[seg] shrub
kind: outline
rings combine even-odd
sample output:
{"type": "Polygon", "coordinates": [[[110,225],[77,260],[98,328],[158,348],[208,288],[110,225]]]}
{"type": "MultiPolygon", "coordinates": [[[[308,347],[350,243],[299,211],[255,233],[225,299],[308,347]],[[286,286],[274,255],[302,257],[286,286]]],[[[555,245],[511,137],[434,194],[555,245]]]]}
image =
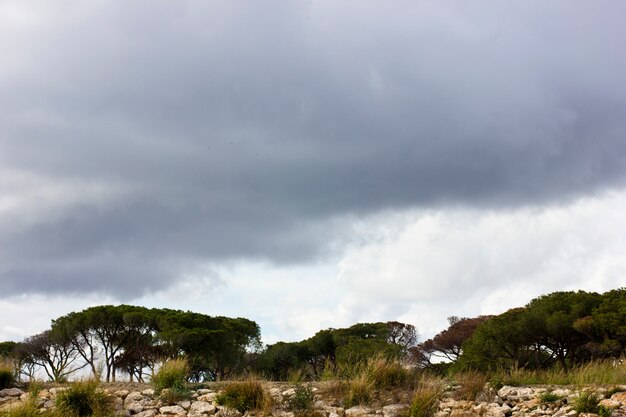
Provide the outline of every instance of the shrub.
{"type": "Polygon", "coordinates": [[[604,406],[600,405],[598,408],[598,413],[599,417],[611,417],[613,413],[613,411],[611,408],[604,406]]]}
{"type": "Polygon", "coordinates": [[[483,392],[487,383],[488,379],[486,375],[480,372],[474,371],[466,371],[468,372],[459,373],[454,376],[455,381],[459,384],[459,387],[455,394],[460,399],[473,401],[477,398],[479,394],[483,392]]]}
{"type": "Polygon", "coordinates": [[[366,378],[373,383],[374,387],[381,389],[385,389],[404,385],[410,379],[410,372],[401,365],[399,361],[387,358],[383,356],[379,356],[372,359],[368,360],[363,371],[366,375],[366,378]]]}
{"type": "Polygon", "coordinates": [[[413,399],[408,413],[409,417],[432,417],[437,410],[439,401],[445,390],[445,384],[442,380],[430,377],[424,377],[419,383],[413,395],[413,399]]]}
{"type": "Polygon", "coordinates": [[[365,374],[362,374],[349,381],[347,389],[347,393],[343,401],[346,408],[361,404],[369,404],[372,398],[374,387],[372,382],[367,378],[365,374]]]}
{"type": "Polygon", "coordinates": [[[40,417],[45,416],[51,413],[41,414],[37,406],[36,400],[34,398],[30,398],[29,400],[22,403],[16,407],[9,410],[4,411],[0,411],[0,416],[5,417],[40,417]]]}
{"type": "Polygon", "coordinates": [[[0,389],[10,388],[14,386],[15,382],[15,371],[14,367],[10,362],[6,361],[0,361],[0,389]]]}
{"type": "Polygon", "coordinates": [[[612,397],[615,393],[622,392],[625,390],[617,386],[616,386],[606,391],[604,395],[607,399],[612,397]]]}
{"type": "Polygon", "coordinates": [[[155,392],[161,396],[161,400],[166,403],[170,404],[189,398],[190,392],[187,387],[187,378],[189,371],[189,367],[187,361],[183,359],[174,359],[165,362],[153,377],[151,381],[155,388],[155,392]]]}
{"type": "Polygon", "coordinates": [[[575,401],[573,406],[576,412],[581,413],[598,413],[599,408],[598,404],[600,400],[599,396],[596,391],[589,389],[581,392],[578,397],[575,401]]]}
{"type": "Polygon", "coordinates": [[[544,404],[557,402],[558,401],[562,399],[560,396],[552,392],[547,391],[549,392],[542,393],[539,397],[540,402],[544,404]]]}
{"type": "Polygon", "coordinates": [[[64,417],[107,417],[113,415],[113,405],[109,398],[103,391],[99,389],[97,381],[90,381],[82,382],[74,382],[69,388],[61,392],[56,399],[56,405],[58,413],[64,417]]]}
{"type": "Polygon", "coordinates": [[[295,393],[288,401],[288,407],[293,411],[300,411],[298,412],[309,410],[313,407],[314,395],[312,388],[307,386],[299,385],[295,389],[295,393]]]}
{"type": "Polygon", "coordinates": [[[260,410],[269,406],[270,398],[266,393],[261,383],[255,380],[248,380],[240,382],[232,382],[227,384],[222,392],[216,398],[216,403],[236,410],[242,413],[251,410],[260,410]]]}

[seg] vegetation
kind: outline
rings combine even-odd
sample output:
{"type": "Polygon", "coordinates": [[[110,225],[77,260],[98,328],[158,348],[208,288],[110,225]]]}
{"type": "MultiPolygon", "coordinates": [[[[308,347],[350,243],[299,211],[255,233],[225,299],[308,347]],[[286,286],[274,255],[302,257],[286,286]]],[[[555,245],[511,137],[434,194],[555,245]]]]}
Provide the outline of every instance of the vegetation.
{"type": "Polygon", "coordinates": [[[314,394],[312,388],[308,386],[302,385],[297,385],[295,389],[295,393],[288,401],[288,406],[292,411],[299,412],[303,412],[312,409],[313,404],[314,400],[314,394]]]}
{"type": "Polygon", "coordinates": [[[4,360],[6,361],[0,361],[0,389],[8,388],[13,386],[15,382],[15,370],[13,365],[11,362],[4,360]]]}
{"type": "Polygon", "coordinates": [[[466,371],[454,375],[454,381],[459,384],[459,386],[456,392],[456,396],[458,399],[474,401],[485,389],[488,379],[486,374],[475,371],[466,371]]]}
{"type": "Polygon", "coordinates": [[[113,405],[109,398],[103,391],[98,388],[98,381],[92,381],[76,382],[70,385],[69,388],[61,392],[58,396],[56,402],[56,407],[57,411],[61,416],[68,417],[108,417],[114,414],[113,405]]]}
{"type": "Polygon", "coordinates": [[[414,393],[408,415],[410,417],[432,417],[435,413],[437,411],[438,403],[445,390],[445,384],[442,380],[430,377],[423,377],[420,381],[414,393]]]}
{"type": "Polygon", "coordinates": [[[262,410],[268,407],[271,402],[271,397],[265,391],[260,381],[250,379],[245,381],[228,383],[220,394],[216,398],[216,403],[238,411],[242,413],[252,410],[262,410]]]}
{"type": "Polygon", "coordinates": [[[189,367],[185,359],[173,359],[165,362],[153,377],[151,381],[154,386],[156,393],[161,395],[162,400],[167,403],[174,403],[189,397],[190,392],[187,386],[187,380],[189,372],[189,367]]]}
{"type": "Polygon", "coordinates": [[[541,403],[546,404],[550,403],[554,403],[561,400],[561,396],[558,395],[550,391],[548,391],[540,395],[539,399],[541,403]]]}
{"type": "Polygon", "coordinates": [[[362,374],[349,381],[347,388],[347,392],[343,400],[343,405],[347,408],[357,405],[370,403],[373,397],[374,386],[371,380],[369,380],[365,374],[362,374]]]}
{"type": "Polygon", "coordinates": [[[598,409],[599,405],[600,397],[596,391],[588,389],[581,392],[579,396],[576,399],[573,406],[576,412],[581,413],[598,413],[598,409]]]}

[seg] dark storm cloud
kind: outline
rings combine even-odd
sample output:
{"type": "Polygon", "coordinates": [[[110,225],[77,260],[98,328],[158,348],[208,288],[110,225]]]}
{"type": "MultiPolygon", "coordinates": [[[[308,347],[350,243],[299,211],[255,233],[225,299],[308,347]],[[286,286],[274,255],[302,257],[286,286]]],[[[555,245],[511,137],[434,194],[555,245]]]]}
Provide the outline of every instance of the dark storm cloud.
{"type": "Polygon", "coordinates": [[[462,2],[443,4],[434,1],[180,2],[89,3],[69,2],[31,6],[5,3],[0,45],[4,62],[0,71],[0,172],[45,179],[45,187],[69,184],[56,198],[54,210],[47,210],[48,198],[28,199],[30,188],[5,186],[6,200],[38,205],[33,213],[18,204],[8,205],[9,220],[0,223],[0,279],[2,292],[105,291],[128,297],[167,286],[196,262],[257,258],[283,263],[304,262],[322,254],[341,231],[331,223],[334,219],[413,207],[456,205],[503,207],[559,201],[623,186],[626,173],[626,58],[621,41],[626,35],[622,20],[626,7],[623,2],[462,2]],[[82,200],[80,193],[98,183],[121,192],[82,200]]]}

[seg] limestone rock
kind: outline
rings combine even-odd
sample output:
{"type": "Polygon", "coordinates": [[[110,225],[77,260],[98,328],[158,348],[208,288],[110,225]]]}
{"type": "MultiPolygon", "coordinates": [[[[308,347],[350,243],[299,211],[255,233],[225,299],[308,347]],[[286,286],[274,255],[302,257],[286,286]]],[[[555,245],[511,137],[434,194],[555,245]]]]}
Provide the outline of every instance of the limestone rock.
{"type": "Polygon", "coordinates": [[[374,410],[368,407],[362,405],[358,405],[345,410],[345,416],[348,417],[360,417],[371,414],[373,414],[376,412],[374,410]]]}
{"type": "Polygon", "coordinates": [[[213,405],[209,403],[201,401],[196,401],[191,404],[191,405],[189,409],[190,413],[203,414],[213,414],[216,412],[217,408],[213,405]]]}
{"type": "Polygon", "coordinates": [[[146,410],[139,413],[134,416],[136,417],[154,417],[157,415],[157,411],[153,409],[149,409],[151,410],[146,410]]]}
{"type": "Polygon", "coordinates": [[[133,402],[125,403],[124,408],[129,411],[133,414],[137,414],[143,411],[145,407],[139,402],[135,401],[133,402]]]}
{"type": "Polygon", "coordinates": [[[179,405],[175,405],[171,406],[166,406],[162,407],[159,409],[159,413],[166,415],[185,415],[187,414],[184,408],[179,405]]]}
{"type": "Polygon", "coordinates": [[[26,393],[22,390],[18,388],[8,388],[0,390],[0,397],[19,397],[23,394],[25,394],[26,393]]]}
{"type": "Polygon", "coordinates": [[[384,417],[397,417],[405,415],[409,407],[405,404],[390,404],[392,405],[387,405],[382,408],[382,413],[384,417]]]}
{"type": "Polygon", "coordinates": [[[129,391],[127,390],[118,390],[114,392],[114,395],[121,398],[125,398],[129,393],[129,391]]]}

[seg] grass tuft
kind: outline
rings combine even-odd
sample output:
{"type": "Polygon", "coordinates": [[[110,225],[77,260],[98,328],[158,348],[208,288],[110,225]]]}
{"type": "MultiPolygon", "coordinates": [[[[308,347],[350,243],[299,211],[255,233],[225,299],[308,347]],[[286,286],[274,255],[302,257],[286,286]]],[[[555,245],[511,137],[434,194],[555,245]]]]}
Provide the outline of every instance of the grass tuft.
{"type": "Polygon", "coordinates": [[[216,403],[238,411],[242,413],[252,410],[258,410],[267,411],[271,406],[271,397],[266,392],[261,382],[257,380],[250,379],[245,381],[227,383],[222,391],[216,398],[216,403]]]}
{"type": "Polygon", "coordinates": [[[574,410],[579,413],[592,413],[597,414],[599,410],[599,405],[600,397],[596,391],[591,389],[587,389],[582,391],[576,399],[573,406],[574,410]]]}
{"type": "Polygon", "coordinates": [[[488,381],[488,377],[483,373],[475,371],[468,371],[454,375],[454,379],[459,385],[459,387],[455,393],[455,395],[458,399],[474,401],[485,389],[485,387],[488,381]]]}
{"type": "Polygon", "coordinates": [[[187,377],[189,373],[189,367],[187,361],[183,359],[174,359],[165,362],[154,376],[151,381],[155,388],[155,392],[161,396],[161,400],[168,404],[172,404],[185,399],[189,398],[190,392],[187,385],[187,377]]]}
{"type": "Polygon", "coordinates": [[[446,386],[445,382],[442,380],[437,378],[424,376],[419,382],[417,387],[414,392],[412,401],[408,415],[410,417],[431,417],[434,415],[438,408],[439,401],[444,393],[446,386]]]}
{"type": "Polygon", "coordinates": [[[67,389],[60,392],[56,400],[56,409],[58,414],[64,417],[108,417],[113,415],[113,405],[109,397],[103,391],[99,389],[97,381],[82,381],[71,384],[67,389]]]}

